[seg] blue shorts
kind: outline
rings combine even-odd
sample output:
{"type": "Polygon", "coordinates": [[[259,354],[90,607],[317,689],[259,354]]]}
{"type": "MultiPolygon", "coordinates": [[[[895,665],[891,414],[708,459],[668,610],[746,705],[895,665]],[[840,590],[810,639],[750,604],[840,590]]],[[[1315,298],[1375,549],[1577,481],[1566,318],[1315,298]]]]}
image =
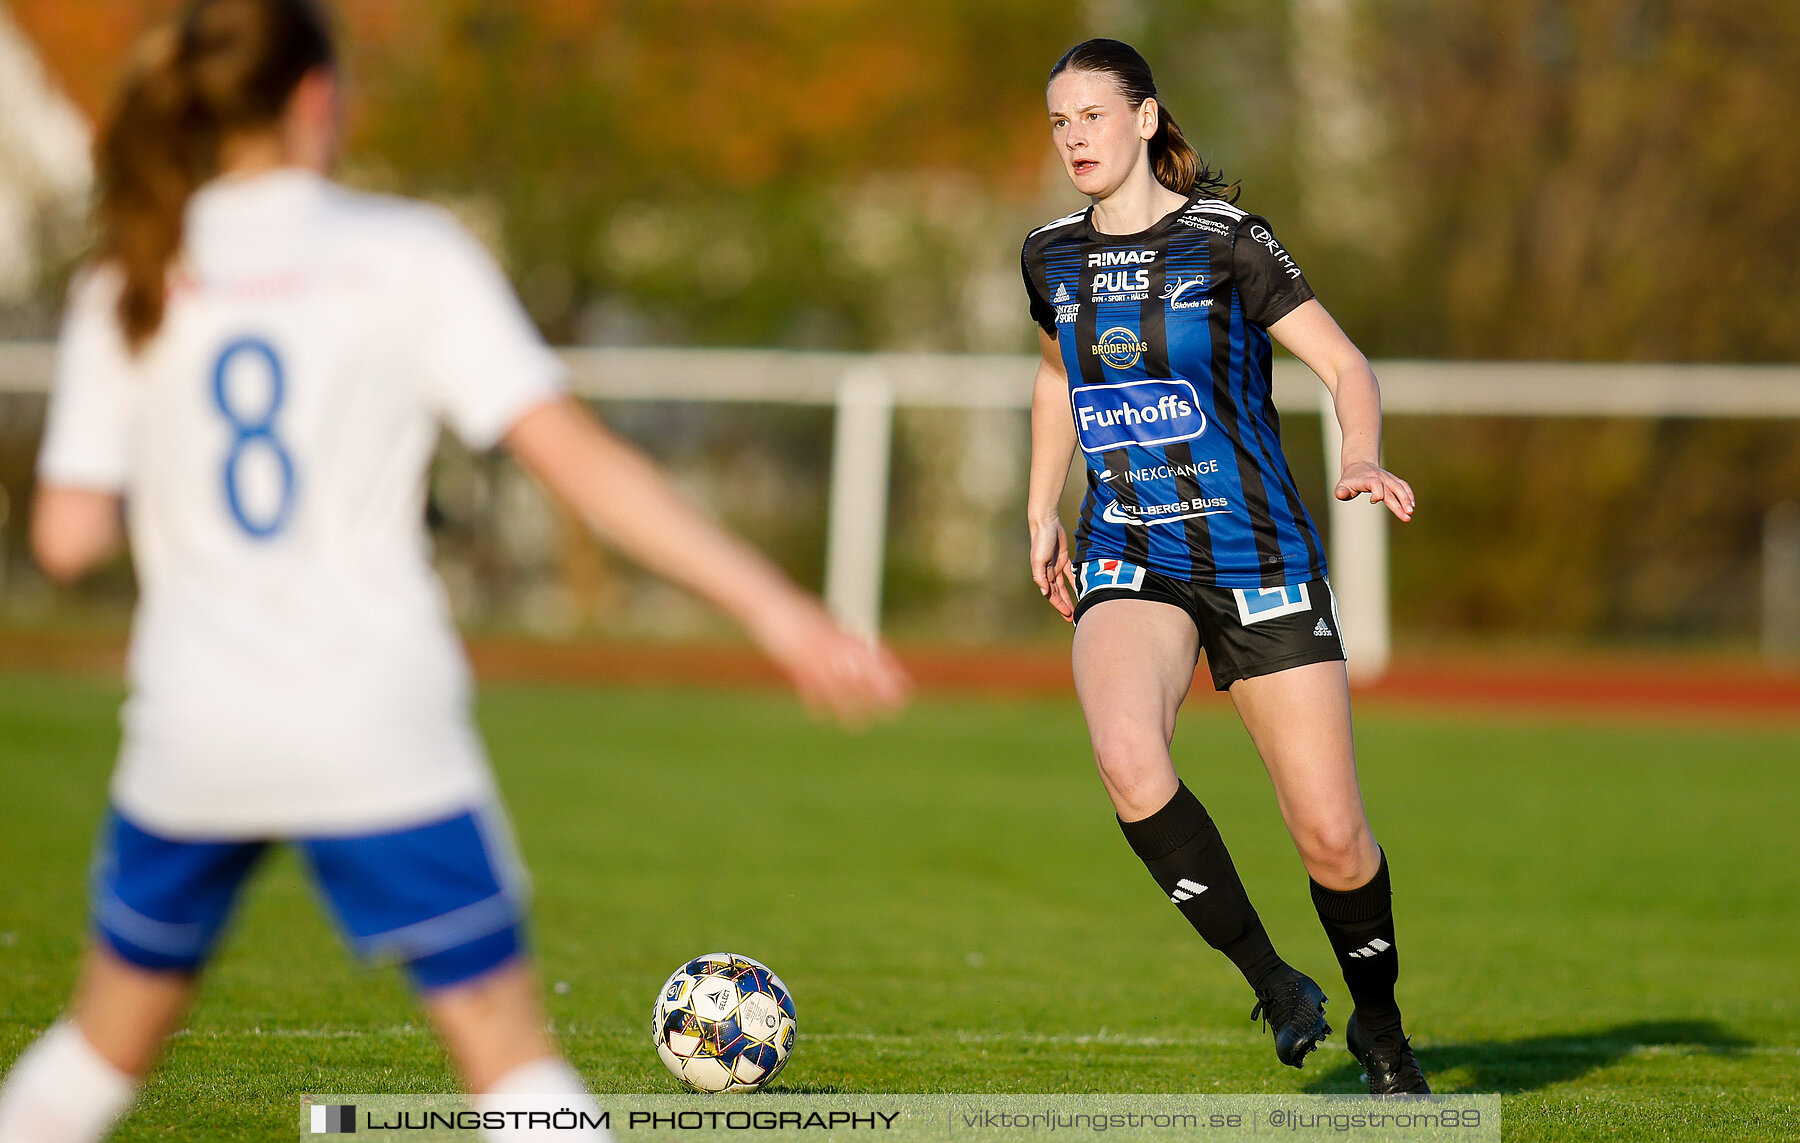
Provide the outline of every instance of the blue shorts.
{"type": "MultiPolygon", "coordinates": [[[[483,810],[392,832],[294,840],[347,941],[362,958],[399,961],[419,989],[433,990],[473,980],[518,955],[523,947],[523,883],[500,812],[483,810]]],[[[174,841],[146,831],[113,810],[104,823],[92,877],[93,920],[98,937],[126,962],[155,971],[196,971],[207,962],[229,920],[239,891],[272,841],[174,841]]]]}

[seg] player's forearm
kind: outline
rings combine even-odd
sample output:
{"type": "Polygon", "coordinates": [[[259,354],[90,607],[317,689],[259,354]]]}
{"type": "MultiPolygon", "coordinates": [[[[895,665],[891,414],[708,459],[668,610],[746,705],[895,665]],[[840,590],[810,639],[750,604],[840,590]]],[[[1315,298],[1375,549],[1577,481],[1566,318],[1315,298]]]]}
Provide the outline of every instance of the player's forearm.
{"type": "Polygon", "coordinates": [[[1033,528],[1056,521],[1076,442],[1072,420],[1065,398],[1066,380],[1040,364],[1035,385],[1032,412],[1032,446],[1027,505],[1028,522],[1033,528]]]}
{"type": "Polygon", "coordinates": [[[767,609],[798,602],[798,588],[762,554],[706,517],[642,454],[614,438],[618,448],[595,465],[592,486],[617,492],[590,497],[580,510],[592,529],[648,568],[707,599],[753,630],[767,609]]]}
{"type": "Polygon", "coordinates": [[[1342,433],[1343,442],[1340,454],[1340,468],[1347,468],[1354,463],[1363,462],[1379,465],[1380,457],[1382,416],[1378,383],[1367,361],[1359,355],[1339,368],[1332,389],[1335,413],[1342,433]]]}
{"type": "Polygon", "coordinates": [[[1033,528],[1055,523],[1059,517],[1062,492],[1066,484],[1072,449],[1064,447],[1043,448],[1034,444],[1027,499],[1027,521],[1033,528]]]}
{"type": "Polygon", "coordinates": [[[117,553],[122,545],[121,498],[112,492],[40,484],[33,505],[31,537],[32,553],[48,578],[60,584],[72,583],[117,553]]]}
{"type": "Polygon", "coordinates": [[[1268,327],[1270,335],[1314,371],[1331,394],[1344,441],[1340,457],[1343,468],[1360,461],[1379,465],[1381,418],[1379,386],[1367,359],[1316,299],[1306,301],[1268,327]]]}
{"type": "Polygon", "coordinates": [[[803,593],[767,558],[701,513],[645,455],[607,429],[572,400],[547,406],[524,417],[506,440],[528,469],[573,509],[593,531],[654,572],[708,600],[755,632],[772,612],[809,603],[803,593]]]}

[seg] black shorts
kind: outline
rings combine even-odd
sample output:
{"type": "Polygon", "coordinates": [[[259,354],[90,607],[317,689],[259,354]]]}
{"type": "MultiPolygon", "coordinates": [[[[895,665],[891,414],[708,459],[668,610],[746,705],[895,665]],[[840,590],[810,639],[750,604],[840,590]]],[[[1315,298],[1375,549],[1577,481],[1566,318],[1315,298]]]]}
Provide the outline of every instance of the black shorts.
{"type": "Polygon", "coordinates": [[[1092,606],[1111,599],[1141,599],[1174,605],[1186,612],[1197,628],[1216,690],[1225,691],[1235,682],[1303,665],[1345,659],[1334,597],[1326,578],[1276,588],[1234,589],[1179,580],[1118,559],[1103,558],[1086,561],[1077,567],[1078,600],[1074,617],[1077,623],[1092,606]]]}

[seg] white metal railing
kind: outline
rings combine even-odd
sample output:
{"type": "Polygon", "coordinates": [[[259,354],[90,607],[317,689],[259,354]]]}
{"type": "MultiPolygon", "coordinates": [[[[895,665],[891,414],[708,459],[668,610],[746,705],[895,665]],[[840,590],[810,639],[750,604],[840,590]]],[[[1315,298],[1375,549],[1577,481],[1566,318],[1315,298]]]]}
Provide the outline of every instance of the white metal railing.
{"type": "MultiPolygon", "coordinates": [[[[1036,358],[1028,355],[803,352],[729,349],[565,349],[576,393],[591,399],[780,403],[835,407],[825,596],[842,621],[867,633],[879,630],[893,415],[895,407],[1029,409],[1036,358]]],[[[1800,418],[1800,366],[1668,365],[1399,361],[1375,362],[1387,413],[1413,415],[1466,415],[1800,418]]],[[[1387,510],[1363,500],[1341,503],[1328,495],[1337,478],[1340,442],[1328,395],[1306,367],[1289,357],[1275,362],[1275,398],[1278,408],[1322,414],[1333,577],[1353,676],[1366,680],[1380,675],[1390,659],[1387,510]]],[[[45,392],[49,385],[53,349],[46,343],[0,343],[0,392],[45,392]]]]}

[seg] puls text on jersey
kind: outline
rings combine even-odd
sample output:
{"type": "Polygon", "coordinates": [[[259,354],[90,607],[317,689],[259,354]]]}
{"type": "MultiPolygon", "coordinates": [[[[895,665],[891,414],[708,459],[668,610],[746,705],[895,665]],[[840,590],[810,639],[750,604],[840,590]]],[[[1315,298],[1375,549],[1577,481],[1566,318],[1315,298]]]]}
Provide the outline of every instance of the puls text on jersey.
{"type": "MultiPolygon", "coordinates": [[[[1090,284],[1090,294],[1097,295],[1147,291],[1150,287],[1149,270],[1144,268],[1133,270],[1112,270],[1094,274],[1090,284]]],[[[1125,266],[1146,267],[1157,260],[1157,252],[1153,250],[1096,251],[1087,255],[1087,264],[1090,269],[1125,266]]]]}

